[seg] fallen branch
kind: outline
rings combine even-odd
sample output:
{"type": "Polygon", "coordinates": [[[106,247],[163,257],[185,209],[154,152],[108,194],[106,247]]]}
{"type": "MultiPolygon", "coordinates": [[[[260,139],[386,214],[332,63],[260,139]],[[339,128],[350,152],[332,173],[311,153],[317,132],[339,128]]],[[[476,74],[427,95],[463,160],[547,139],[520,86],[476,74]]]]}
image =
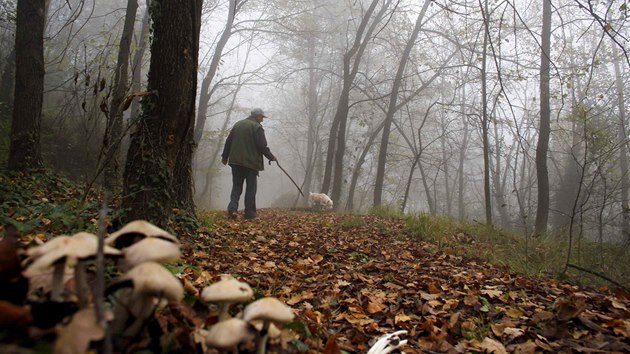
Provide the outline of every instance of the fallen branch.
{"type": "Polygon", "coordinates": [[[599,277],[628,292],[629,290],[628,288],[614,280],[613,280],[606,276],[600,273],[575,265],[571,264],[567,264],[567,267],[570,267],[599,277]]]}

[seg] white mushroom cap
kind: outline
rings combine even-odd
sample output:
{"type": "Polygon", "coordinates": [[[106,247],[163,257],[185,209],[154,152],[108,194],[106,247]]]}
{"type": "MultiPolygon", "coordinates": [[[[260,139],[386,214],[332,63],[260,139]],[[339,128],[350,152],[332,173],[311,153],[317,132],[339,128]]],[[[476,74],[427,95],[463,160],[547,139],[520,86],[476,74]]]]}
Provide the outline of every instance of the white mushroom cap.
{"type": "Polygon", "coordinates": [[[216,323],[211,327],[206,336],[206,344],[212,347],[222,349],[232,348],[242,342],[253,339],[255,336],[255,331],[251,325],[239,318],[233,318],[216,323]]]}
{"type": "Polygon", "coordinates": [[[204,288],[201,295],[204,301],[211,302],[218,302],[231,303],[244,302],[250,300],[253,295],[253,291],[247,283],[238,281],[238,280],[230,276],[224,277],[218,282],[204,288]]]}
{"type": "Polygon", "coordinates": [[[141,239],[150,237],[153,238],[159,238],[179,244],[178,240],[175,236],[160,228],[144,220],[136,220],[127,224],[119,230],[109,235],[105,240],[105,244],[119,248],[124,248],[135,242],[136,237],[141,239]]]}
{"type": "Polygon", "coordinates": [[[248,322],[256,320],[266,320],[278,323],[286,323],[290,322],[295,318],[291,308],[277,299],[272,297],[266,297],[255,301],[245,307],[243,314],[243,319],[248,322]]]}
{"type": "Polygon", "coordinates": [[[154,262],[145,262],[133,268],[120,278],[120,281],[131,280],[133,284],[133,289],[132,297],[135,298],[142,296],[150,296],[168,299],[169,300],[180,301],[184,295],[184,290],[180,281],[169,272],[166,268],[159,264],[154,262]]]}
{"type": "MultiPolygon", "coordinates": [[[[53,245],[46,248],[41,248],[32,254],[41,254],[26,270],[23,274],[27,277],[31,276],[49,268],[55,263],[66,257],[66,266],[72,266],[76,263],[78,259],[84,259],[96,255],[98,246],[98,236],[85,232],[80,232],[72,236],[61,238],[61,241],[56,241],[53,245]]],[[[118,250],[105,245],[104,252],[107,255],[121,255],[122,253],[118,250]]]]}
{"type": "MultiPolygon", "coordinates": [[[[267,330],[269,338],[275,338],[279,337],[282,333],[281,329],[278,328],[275,324],[271,323],[270,323],[268,328],[267,330]]],[[[264,321],[262,320],[254,320],[249,322],[258,332],[262,331],[262,330],[264,326],[264,321]]]]}
{"type": "Polygon", "coordinates": [[[171,262],[179,259],[181,253],[179,245],[175,243],[158,238],[147,238],[135,243],[124,250],[125,262],[128,267],[133,267],[141,263],[152,261],[152,262],[165,263],[171,262]]]}
{"type": "Polygon", "coordinates": [[[26,254],[29,258],[34,259],[39,257],[47,253],[53,249],[60,247],[69,242],[70,236],[65,235],[61,235],[55,237],[40,245],[28,248],[26,251],[26,254]]]}

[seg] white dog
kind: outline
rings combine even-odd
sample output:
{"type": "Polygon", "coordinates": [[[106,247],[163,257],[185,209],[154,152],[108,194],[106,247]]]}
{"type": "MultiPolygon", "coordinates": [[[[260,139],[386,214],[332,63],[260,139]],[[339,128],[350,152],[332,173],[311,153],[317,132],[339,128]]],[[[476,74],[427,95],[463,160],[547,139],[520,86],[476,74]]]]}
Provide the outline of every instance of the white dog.
{"type": "Polygon", "coordinates": [[[309,192],[309,200],[312,207],[317,207],[325,209],[330,210],[333,208],[333,202],[328,195],[327,195],[323,193],[315,193],[309,192]]]}

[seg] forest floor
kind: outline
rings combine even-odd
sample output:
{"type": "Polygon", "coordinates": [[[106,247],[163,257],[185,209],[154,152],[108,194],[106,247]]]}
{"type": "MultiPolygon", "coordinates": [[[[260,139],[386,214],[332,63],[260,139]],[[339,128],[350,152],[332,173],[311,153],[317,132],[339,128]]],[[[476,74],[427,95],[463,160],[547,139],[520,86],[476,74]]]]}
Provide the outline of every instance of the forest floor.
{"type": "MultiPolygon", "coordinates": [[[[183,252],[181,261],[168,267],[181,280],[187,293],[183,302],[170,305],[156,312],[143,337],[126,348],[127,352],[196,353],[200,349],[190,338],[195,329],[209,326],[217,321],[217,311],[201,301],[199,295],[203,288],[229,274],[251,285],[256,298],[273,295],[291,307],[297,317],[270,344],[270,353],[364,353],[383,334],[405,329],[408,342],[399,349],[405,353],[536,353],[543,352],[630,353],[630,298],[626,292],[603,288],[588,289],[550,279],[519,275],[476,259],[461,257],[461,248],[488,251],[487,245],[476,235],[464,232],[458,244],[437,246],[411,234],[403,218],[321,212],[261,209],[256,220],[228,219],[224,212],[215,211],[198,213],[203,226],[193,234],[179,234],[183,252]]],[[[0,218],[3,224],[14,223],[24,245],[83,230],[95,232],[99,203],[97,196],[87,197],[83,204],[80,189],[65,180],[44,175],[26,178],[0,174],[0,218]]],[[[50,353],[61,332],[80,339],[66,330],[36,330],[28,315],[29,306],[12,306],[0,300],[0,353],[50,353]]],[[[241,348],[245,353],[254,351],[250,345],[241,348]]],[[[6,259],[0,252],[0,269],[6,259]]],[[[12,289],[2,287],[0,296],[12,289]]],[[[234,314],[243,307],[235,306],[234,314]]]]}
{"type": "MultiPolygon", "coordinates": [[[[541,279],[518,275],[482,262],[436,251],[434,245],[413,238],[405,232],[404,220],[373,216],[262,209],[257,220],[229,219],[219,212],[206,214],[213,228],[190,239],[185,248],[185,262],[195,266],[183,271],[182,277],[192,291],[217,280],[220,274],[231,274],[250,284],[259,296],[275,296],[292,307],[298,319],[276,342],[276,350],[282,352],[341,353],[363,353],[382,334],[405,329],[408,342],[401,350],[406,353],[455,353],[484,352],[488,353],[583,352],[591,353],[630,352],[630,315],[628,294],[586,289],[549,279],[541,279]]],[[[474,235],[470,235],[469,247],[484,247],[475,244],[474,235]]]]}

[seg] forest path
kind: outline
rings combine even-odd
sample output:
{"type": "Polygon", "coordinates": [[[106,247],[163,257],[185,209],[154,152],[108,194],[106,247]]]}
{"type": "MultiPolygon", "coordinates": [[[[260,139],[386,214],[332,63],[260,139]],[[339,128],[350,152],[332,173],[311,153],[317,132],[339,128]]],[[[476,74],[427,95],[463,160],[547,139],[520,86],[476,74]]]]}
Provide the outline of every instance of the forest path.
{"type": "MultiPolygon", "coordinates": [[[[259,296],[276,296],[294,309],[299,323],[277,341],[277,349],[285,353],[303,350],[313,353],[366,352],[374,340],[382,334],[404,329],[408,331],[404,353],[439,352],[516,352],[521,353],[574,351],[629,352],[630,321],[628,299],[583,289],[556,281],[517,275],[487,264],[436,251],[436,246],[411,238],[405,231],[404,220],[372,216],[262,209],[256,220],[228,219],[224,212],[209,212],[213,226],[193,239],[184,241],[184,260],[197,269],[183,272],[184,280],[197,289],[217,280],[220,274],[231,274],[250,284],[259,296]]],[[[468,246],[475,247],[474,239],[468,246]]]]}

